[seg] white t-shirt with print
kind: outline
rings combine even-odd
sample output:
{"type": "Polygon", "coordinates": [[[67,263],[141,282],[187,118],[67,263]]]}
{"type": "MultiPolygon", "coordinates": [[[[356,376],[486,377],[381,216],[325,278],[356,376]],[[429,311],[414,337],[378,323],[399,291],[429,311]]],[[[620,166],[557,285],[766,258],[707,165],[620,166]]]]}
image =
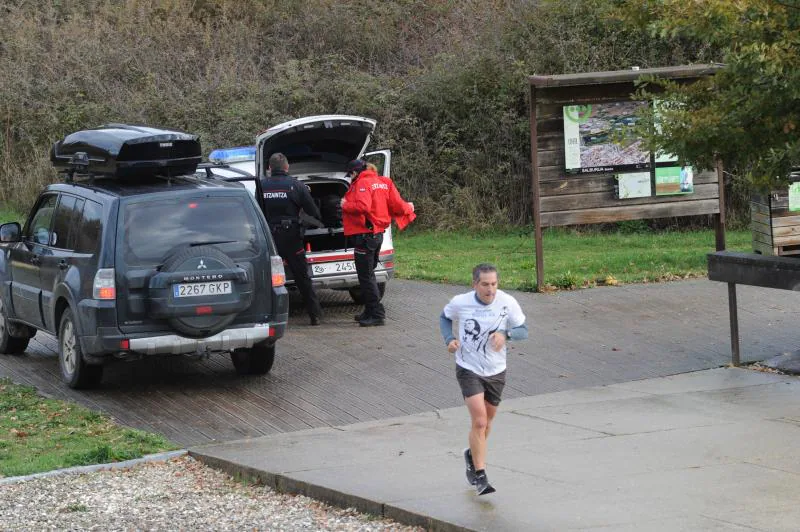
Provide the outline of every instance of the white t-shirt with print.
{"type": "Polygon", "coordinates": [[[510,295],[498,289],[494,300],[489,306],[480,301],[474,291],[455,296],[444,308],[445,317],[457,323],[457,336],[460,346],[455,355],[457,364],[462,367],[482,376],[492,376],[506,370],[506,357],[507,351],[505,346],[499,351],[493,350],[489,337],[496,331],[506,332],[525,323],[525,317],[517,301],[510,295]]]}

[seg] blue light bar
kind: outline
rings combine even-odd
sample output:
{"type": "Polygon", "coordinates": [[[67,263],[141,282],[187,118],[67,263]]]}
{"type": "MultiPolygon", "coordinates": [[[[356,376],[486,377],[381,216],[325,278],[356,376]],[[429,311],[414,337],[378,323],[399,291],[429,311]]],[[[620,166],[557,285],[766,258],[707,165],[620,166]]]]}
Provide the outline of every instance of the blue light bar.
{"type": "Polygon", "coordinates": [[[227,164],[242,161],[254,160],[256,153],[256,146],[244,146],[242,147],[219,149],[214,150],[209,154],[208,159],[210,162],[220,164],[227,164]]]}

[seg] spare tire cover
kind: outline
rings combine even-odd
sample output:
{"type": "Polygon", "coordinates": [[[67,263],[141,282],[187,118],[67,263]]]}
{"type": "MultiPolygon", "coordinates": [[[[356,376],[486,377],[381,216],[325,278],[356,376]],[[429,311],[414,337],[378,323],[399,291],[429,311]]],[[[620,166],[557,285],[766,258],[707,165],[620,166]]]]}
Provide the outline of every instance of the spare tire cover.
{"type": "MultiPolygon", "coordinates": [[[[199,274],[205,276],[213,276],[216,272],[231,271],[238,268],[232,259],[216,247],[208,245],[182,248],[166,259],[160,271],[164,273],[176,273],[199,274]]],[[[236,317],[236,312],[221,312],[213,304],[209,307],[214,309],[210,314],[171,317],[167,320],[172,328],[184,335],[192,337],[208,337],[223,331],[236,317]]],[[[198,296],[187,298],[201,306],[215,296],[198,296]]]]}

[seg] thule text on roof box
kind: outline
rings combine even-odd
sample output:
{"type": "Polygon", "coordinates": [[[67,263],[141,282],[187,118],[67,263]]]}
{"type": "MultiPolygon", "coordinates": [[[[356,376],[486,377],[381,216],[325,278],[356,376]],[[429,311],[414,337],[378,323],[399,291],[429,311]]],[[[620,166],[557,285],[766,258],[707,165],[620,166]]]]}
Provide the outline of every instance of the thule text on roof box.
{"type": "Polygon", "coordinates": [[[121,124],[107,124],[94,129],[83,130],[69,134],[63,139],[54,143],[51,152],[51,161],[58,170],[70,173],[102,175],[124,178],[139,175],[157,174],[174,175],[193,173],[201,159],[201,147],[198,137],[184,132],[121,124]]]}

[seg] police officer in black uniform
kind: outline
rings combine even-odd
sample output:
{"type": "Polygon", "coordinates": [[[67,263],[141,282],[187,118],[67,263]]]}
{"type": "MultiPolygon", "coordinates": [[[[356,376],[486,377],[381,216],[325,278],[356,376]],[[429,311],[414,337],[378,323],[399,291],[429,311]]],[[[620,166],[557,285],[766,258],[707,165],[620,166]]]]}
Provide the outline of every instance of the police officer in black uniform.
{"type": "Polygon", "coordinates": [[[275,152],[269,159],[270,178],[261,178],[264,213],[270,227],[279,254],[283,258],[291,272],[309,314],[311,325],[319,325],[323,313],[308,272],[304,246],[304,230],[300,220],[300,210],[318,220],[321,216],[307,186],[288,174],[289,163],[285,155],[275,152]]]}

